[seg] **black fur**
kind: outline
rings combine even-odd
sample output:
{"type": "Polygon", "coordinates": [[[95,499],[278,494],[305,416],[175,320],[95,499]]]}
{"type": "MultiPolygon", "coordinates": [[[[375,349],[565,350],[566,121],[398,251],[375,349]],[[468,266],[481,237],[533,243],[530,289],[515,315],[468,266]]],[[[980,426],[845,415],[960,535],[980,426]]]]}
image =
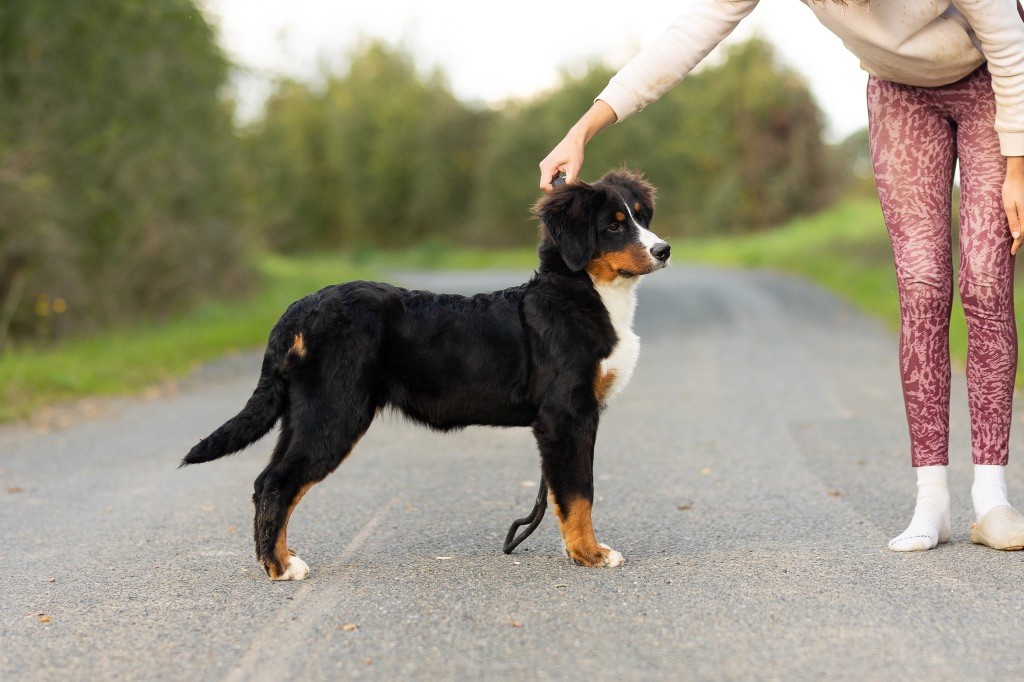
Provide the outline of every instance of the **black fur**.
{"type": "Polygon", "coordinates": [[[473,424],[532,427],[539,446],[544,476],[557,503],[593,498],[592,460],[601,406],[594,390],[595,371],[617,342],[607,310],[585,267],[595,256],[623,247],[629,231],[603,228],[623,200],[642,203],[641,221],[646,224],[653,214],[653,190],[637,176],[620,170],[591,185],[580,183],[557,188],[534,208],[543,225],[538,269],[531,281],[510,289],[467,297],[409,290],[382,283],[361,281],[329,286],[292,304],[271,331],[256,391],[241,412],[200,442],[186,456],[181,465],[205,462],[236,452],[261,438],[281,419],[281,433],[269,463],[254,483],[256,553],[272,575],[283,568],[275,565],[274,546],[286,526],[289,507],[305,487],[326,477],[342,462],[381,408],[390,407],[431,428],[447,431],[473,424]]]}

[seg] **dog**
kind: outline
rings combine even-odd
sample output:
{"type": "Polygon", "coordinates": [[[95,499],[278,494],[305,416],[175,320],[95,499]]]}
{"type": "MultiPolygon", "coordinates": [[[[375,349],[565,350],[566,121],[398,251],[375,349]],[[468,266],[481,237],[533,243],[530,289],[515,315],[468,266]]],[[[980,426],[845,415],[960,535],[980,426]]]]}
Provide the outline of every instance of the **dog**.
{"type": "Polygon", "coordinates": [[[517,287],[468,297],[409,290],[382,283],[359,281],[327,287],[292,304],[271,330],[257,387],[242,411],[192,448],[180,465],[206,462],[234,453],[259,440],[280,420],[280,435],[268,464],[254,483],[254,538],[258,560],[272,580],[302,580],[308,575],[309,567],[287,545],[288,518],[305,493],[339,466],[383,408],[393,408],[416,422],[444,432],[470,425],[532,428],[541,454],[542,471],[569,559],[585,567],[616,567],[625,561],[620,553],[597,541],[592,524],[594,450],[600,412],[631,378],[639,353],[639,339],[632,329],[639,278],[667,266],[671,247],[648,229],[654,212],[654,188],[639,174],[619,169],[592,183],[560,184],[533,206],[534,216],[540,220],[539,266],[531,280],[517,287]]]}

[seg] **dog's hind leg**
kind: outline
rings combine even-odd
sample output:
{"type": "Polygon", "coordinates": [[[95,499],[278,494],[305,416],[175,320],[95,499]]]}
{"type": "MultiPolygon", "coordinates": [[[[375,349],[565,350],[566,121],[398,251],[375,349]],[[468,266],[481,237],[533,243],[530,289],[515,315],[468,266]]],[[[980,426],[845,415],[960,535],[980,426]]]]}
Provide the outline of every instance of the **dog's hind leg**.
{"type": "Polygon", "coordinates": [[[598,419],[597,412],[578,411],[559,404],[543,407],[534,426],[534,432],[540,449],[543,473],[549,488],[549,501],[557,517],[568,557],[579,565],[590,567],[613,567],[621,565],[625,560],[620,553],[596,540],[591,517],[594,491],[593,478],[593,461],[598,419]]]}
{"type": "MultiPolygon", "coordinates": [[[[349,418],[299,430],[292,422],[282,436],[269,464],[256,480],[253,499],[255,506],[254,535],[257,557],[272,580],[302,580],[308,575],[308,566],[288,547],[287,538],[288,522],[295,507],[310,488],[334,470],[351,451],[372,421],[373,410],[363,409],[356,415],[350,407],[341,412],[349,418]]],[[[308,416],[303,422],[309,424],[308,416]]]]}

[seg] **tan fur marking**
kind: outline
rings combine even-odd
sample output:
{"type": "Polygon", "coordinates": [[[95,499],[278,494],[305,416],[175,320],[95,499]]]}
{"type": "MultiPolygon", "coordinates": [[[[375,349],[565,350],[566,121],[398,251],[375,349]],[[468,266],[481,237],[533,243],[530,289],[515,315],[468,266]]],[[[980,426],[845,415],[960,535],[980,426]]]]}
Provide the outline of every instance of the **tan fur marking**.
{"type": "Polygon", "coordinates": [[[619,211],[620,212],[616,212],[615,217],[617,221],[621,222],[625,222],[626,216],[623,212],[619,211]]]}
{"type": "Polygon", "coordinates": [[[306,356],[307,352],[306,348],[304,344],[304,339],[302,333],[298,333],[295,337],[290,352],[300,358],[304,358],[306,356]]]}
{"type": "Polygon", "coordinates": [[[637,275],[645,274],[651,271],[653,263],[646,250],[641,245],[631,244],[621,251],[605,253],[589,262],[586,268],[589,274],[599,283],[609,283],[619,276],[619,271],[627,271],[637,275]]]}
{"type": "MultiPolygon", "coordinates": [[[[301,487],[289,505],[284,522],[282,525],[274,547],[274,560],[268,567],[271,578],[276,579],[286,570],[289,562],[289,557],[296,553],[287,547],[287,528],[290,517],[294,509],[305,494],[315,483],[310,482],[301,487]]],[[[302,338],[300,334],[298,338],[302,338]]]]}
{"type": "Polygon", "coordinates": [[[614,369],[603,373],[599,364],[595,374],[594,387],[595,396],[598,402],[603,402],[606,395],[613,384],[617,375],[614,369]]]}
{"type": "Polygon", "coordinates": [[[641,205],[639,202],[635,202],[634,207],[634,211],[638,213],[641,211],[641,205]]]}
{"type": "Polygon", "coordinates": [[[565,545],[571,559],[586,567],[600,567],[607,563],[608,550],[600,546],[594,534],[591,516],[592,506],[590,502],[581,498],[573,500],[568,503],[568,510],[564,512],[562,508],[555,502],[553,496],[548,496],[558,519],[560,528],[565,545]]]}

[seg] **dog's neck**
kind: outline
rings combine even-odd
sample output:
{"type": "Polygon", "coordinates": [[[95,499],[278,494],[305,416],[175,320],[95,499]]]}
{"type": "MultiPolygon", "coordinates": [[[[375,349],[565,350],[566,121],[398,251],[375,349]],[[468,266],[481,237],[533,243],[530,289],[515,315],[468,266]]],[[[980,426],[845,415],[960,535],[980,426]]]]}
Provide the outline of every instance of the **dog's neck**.
{"type": "Polygon", "coordinates": [[[583,272],[574,273],[566,264],[561,255],[550,239],[547,235],[543,235],[538,247],[539,267],[537,271],[548,274],[555,274],[567,276],[583,276],[583,272]]]}

